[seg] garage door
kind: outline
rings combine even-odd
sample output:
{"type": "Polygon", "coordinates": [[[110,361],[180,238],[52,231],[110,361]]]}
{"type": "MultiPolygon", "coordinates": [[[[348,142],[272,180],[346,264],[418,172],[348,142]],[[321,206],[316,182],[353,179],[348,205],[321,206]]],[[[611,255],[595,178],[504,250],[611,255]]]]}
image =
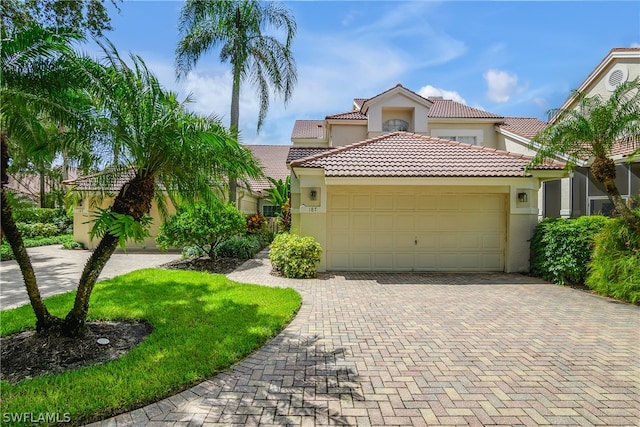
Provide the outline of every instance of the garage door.
{"type": "Polygon", "coordinates": [[[504,271],[504,256],[506,236],[506,196],[502,194],[471,194],[463,189],[445,188],[406,187],[400,190],[394,190],[389,187],[345,187],[328,187],[327,226],[327,269],[336,271],[504,271]]]}

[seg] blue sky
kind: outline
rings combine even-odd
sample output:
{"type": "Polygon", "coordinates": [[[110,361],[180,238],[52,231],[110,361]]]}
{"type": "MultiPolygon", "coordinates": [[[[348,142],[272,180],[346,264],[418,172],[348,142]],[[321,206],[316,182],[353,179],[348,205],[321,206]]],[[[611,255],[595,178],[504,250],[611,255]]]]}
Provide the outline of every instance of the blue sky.
{"type": "MultiPolygon", "coordinates": [[[[298,30],[293,49],[298,69],[298,82],[292,98],[286,107],[278,97],[272,97],[270,109],[261,132],[256,134],[258,103],[251,87],[246,83],[242,90],[240,118],[242,142],[249,144],[288,144],[295,119],[322,119],[327,115],[350,110],[352,98],[368,98],[399,84],[424,95],[439,95],[504,116],[534,117],[545,119],[547,110],[561,105],[572,89],[577,87],[613,47],[640,47],[640,2],[634,1],[538,1],[532,2],[510,1],[295,1],[283,2],[295,16],[298,30]]],[[[203,56],[192,73],[179,83],[175,80],[174,53],[179,37],[177,25],[181,1],[126,1],[120,5],[121,13],[111,13],[113,30],[106,34],[122,54],[132,52],[142,56],[166,88],[195,98],[190,108],[200,113],[217,115],[228,125],[231,90],[230,65],[220,63],[217,51],[203,56]]],[[[90,53],[98,52],[87,46],[90,53]]]]}

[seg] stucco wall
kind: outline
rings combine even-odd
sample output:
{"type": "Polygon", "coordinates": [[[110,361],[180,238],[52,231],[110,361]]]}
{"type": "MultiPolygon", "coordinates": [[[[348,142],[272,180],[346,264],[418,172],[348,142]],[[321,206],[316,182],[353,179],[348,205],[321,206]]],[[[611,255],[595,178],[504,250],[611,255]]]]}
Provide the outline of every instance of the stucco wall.
{"type": "Polygon", "coordinates": [[[480,145],[491,148],[498,148],[498,137],[494,127],[494,123],[469,123],[471,124],[449,122],[445,123],[441,122],[436,122],[432,119],[430,123],[430,135],[435,137],[448,136],[476,136],[477,145],[480,145]]]}
{"type": "MultiPolygon", "coordinates": [[[[90,196],[85,196],[80,204],[75,206],[73,215],[74,225],[74,239],[82,244],[89,249],[93,249],[99,244],[99,239],[90,239],[90,231],[93,225],[94,214],[97,212],[97,207],[104,209],[112,206],[113,198],[105,198],[100,203],[96,203],[90,196]]],[[[157,204],[154,200],[150,214],[152,221],[150,228],[150,237],[145,238],[144,242],[138,243],[131,241],[127,241],[127,249],[156,249],[155,237],[158,233],[161,222],[157,204]]],[[[175,214],[175,208],[167,196],[166,201],[168,215],[175,214]]]]}
{"type": "Polygon", "coordinates": [[[345,124],[333,124],[330,128],[330,145],[333,147],[337,147],[352,144],[367,139],[367,129],[366,124],[361,125],[345,124]]]}

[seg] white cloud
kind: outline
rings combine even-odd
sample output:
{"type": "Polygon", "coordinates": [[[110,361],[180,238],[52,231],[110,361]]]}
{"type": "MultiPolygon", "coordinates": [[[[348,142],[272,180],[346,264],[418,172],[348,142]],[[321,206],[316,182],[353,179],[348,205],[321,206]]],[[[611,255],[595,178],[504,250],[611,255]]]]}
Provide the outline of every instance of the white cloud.
{"type": "Polygon", "coordinates": [[[488,89],[486,95],[489,100],[500,103],[507,103],[518,90],[518,76],[505,71],[490,69],[483,76],[487,83],[488,89]]]}
{"type": "Polygon", "coordinates": [[[630,47],[633,48],[640,48],[640,42],[636,42],[632,43],[630,47]]]}
{"type": "Polygon", "coordinates": [[[434,96],[436,97],[440,96],[444,99],[452,100],[463,104],[467,104],[466,100],[456,91],[450,91],[443,89],[434,87],[430,85],[426,85],[419,89],[418,94],[424,97],[430,97],[434,96]]]}

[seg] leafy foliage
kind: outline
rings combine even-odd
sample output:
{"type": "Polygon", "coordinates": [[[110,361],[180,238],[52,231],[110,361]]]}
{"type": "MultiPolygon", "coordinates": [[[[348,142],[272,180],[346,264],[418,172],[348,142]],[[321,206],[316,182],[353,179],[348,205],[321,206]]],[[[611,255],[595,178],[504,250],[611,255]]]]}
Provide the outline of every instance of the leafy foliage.
{"type": "Polygon", "coordinates": [[[96,237],[101,238],[108,234],[115,236],[118,240],[118,244],[122,249],[126,249],[126,241],[130,239],[136,242],[143,242],[145,238],[150,236],[148,228],[153,218],[147,215],[137,221],[130,215],[125,215],[106,209],[97,208],[97,212],[94,215],[94,224],[90,232],[90,238],[96,237]]]}
{"type": "Polygon", "coordinates": [[[216,258],[216,248],[225,240],[244,233],[246,229],[246,222],[243,214],[238,211],[233,205],[216,202],[209,204],[202,202],[195,203],[181,206],[176,214],[172,216],[160,227],[160,231],[156,239],[159,247],[164,250],[173,247],[188,246],[192,245],[198,247],[212,258],[216,258]]]}
{"type": "Polygon", "coordinates": [[[53,224],[39,223],[28,223],[16,222],[16,225],[22,236],[28,238],[51,237],[60,234],[57,226],[53,224]]]}
{"type": "Polygon", "coordinates": [[[37,208],[22,208],[20,209],[14,209],[13,212],[16,223],[25,223],[29,224],[36,223],[41,223],[54,224],[58,229],[60,234],[70,234],[73,223],[73,218],[72,213],[63,209],[37,208]]]}
{"type": "MultiPolygon", "coordinates": [[[[47,27],[69,27],[81,32],[86,32],[96,36],[101,36],[104,31],[111,30],[110,19],[103,0],[23,0],[4,0],[0,3],[3,19],[2,24],[11,27],[22,27],[38,23],[47,27]]],[[[116,0],[111,0],[112,5],[117,6],[116,0]]]]}
{"type": "Polygon", "coordinates": [[[278,228],[279,232],[284,233],[289,233],[291,228],[291,212],[290,201],[284,204],[280,213],[278,216],[278,228]]]}
{"type": "MultiPolygon", "coordinates": [[[[74,242],[73,235],[65,234],[51,237],[29,238],[24,239],[24,243],[26,248],[50,245],[62,244],[63,246],[70,245],[74,242]]],[[[7,241],[3,241],[0,247],[0,261],[15,259],[12,248],[7,241]]]]}
{"type": "Polygon", "coordinates": [[[288,278],[311,278],[317,276],[317,265],[320,261],[322,249],[318,243],[311,237],[301,237],[293,234],[285,233],[281,233],[276,236],[272,242],[269,256],[274,270],[281,273],[288,278]]]}
{"type": "Polygon", "coordinates": [[[262,242],[261,238],[255,235],[250,235],[246,236],[234,236],[222,242],[216,250],[217,257],[223,257],[243,259],[252,259],[262,248],[262,242]]]}
{"type": "Polygon", "coordinates": [[[531,240],[532,257],[531,262],[531,272],[552,282],[563,285],[568,283],[575,284],[583,284],[587,273],[587,267],[590,260],[595,237],[610,219],[602,216],[585,216],[573,219],[564,219],[548,218],[538,224],[531,240]]]}
{"type": "Polygon", "coordinates": [[[284,182],[280,179],[276,181],[276,180],[272,178],[268,178],[272,186],[271,188],[267,190],[270,197],[270,201],[274,206],[278,206],[282,209],[289,201],[290,191],[290,176],[287,176],[284,182]]]}
{"type": "MultiPolygon", "coordinates": [[[[640,231],[635,230],[619,217],[608,222],[596,238],[592,259],[589,265],[589,273],[586,279],[586,285],[601,295],[609,296],[618,299],[635,303],[640,302],[640,231]]],[[[635,211],[635,215],[640,215],[640,211],[635,211]]]]}

